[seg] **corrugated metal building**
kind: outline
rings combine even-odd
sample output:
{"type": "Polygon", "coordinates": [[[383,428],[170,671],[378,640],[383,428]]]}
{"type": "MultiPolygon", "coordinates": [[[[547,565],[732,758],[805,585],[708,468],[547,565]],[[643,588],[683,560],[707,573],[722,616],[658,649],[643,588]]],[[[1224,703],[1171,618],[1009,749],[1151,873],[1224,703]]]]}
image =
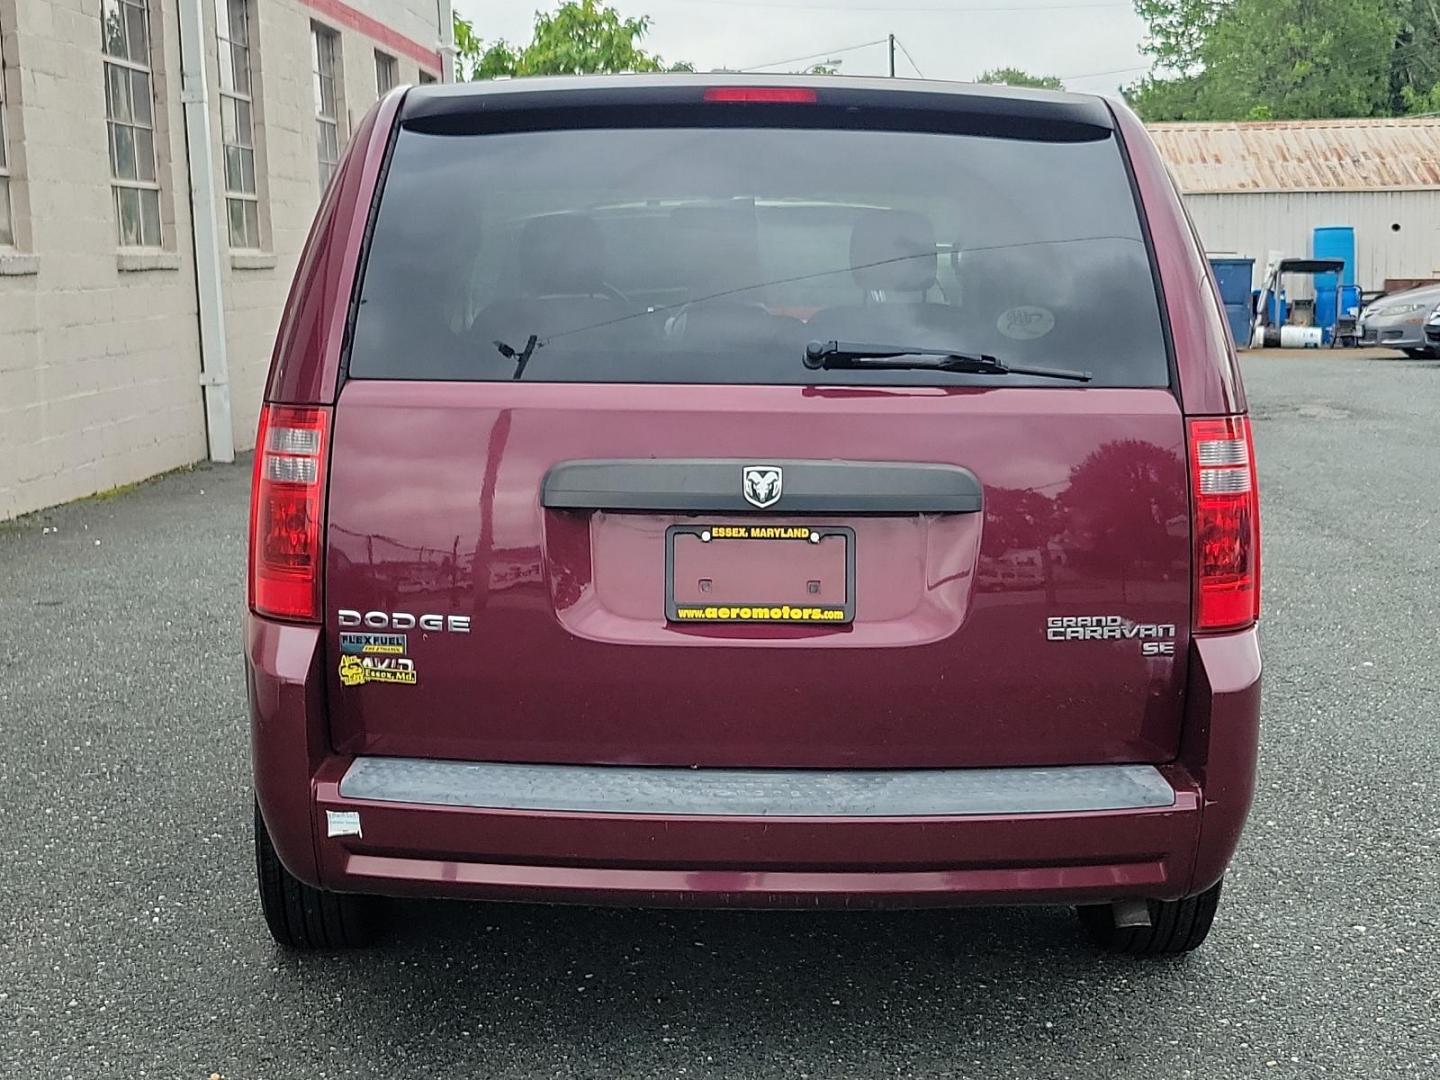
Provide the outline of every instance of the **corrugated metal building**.
{"type": "Polygon", "coordinates": [[[1271,251],[1298,257],[1308,256],[1316,226],[1353,226],[1356,230],[1358,283],[1366,290],[1381,290],[1387,282],[1440,279],[1440,118],[1379,119],[1227,123],[1169,123],[1148,127],[1181,189],[1207,250],[1255,258],[1258,278],[1271,251]]]}

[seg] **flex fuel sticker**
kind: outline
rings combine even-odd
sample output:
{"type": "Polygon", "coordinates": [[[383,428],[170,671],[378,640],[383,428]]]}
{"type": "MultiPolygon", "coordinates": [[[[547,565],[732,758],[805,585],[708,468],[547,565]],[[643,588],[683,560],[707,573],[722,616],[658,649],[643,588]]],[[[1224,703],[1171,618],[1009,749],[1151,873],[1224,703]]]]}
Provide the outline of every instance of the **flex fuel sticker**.
{"type": "Polygon", "coordinates": [[[342,632],[340,636],[341,653],[356,655],[404,655],[407,651],[407,634],[397,634],[342,632]]]}
{"type": "Polygon", "coordinates": [[[358,686],[370,683],[386,683],[406,685],[416,685],[417,674],[413,660],[405,657],[384,657],[341,655],[339,667],[339,676],[343,686],[358,686]]]}

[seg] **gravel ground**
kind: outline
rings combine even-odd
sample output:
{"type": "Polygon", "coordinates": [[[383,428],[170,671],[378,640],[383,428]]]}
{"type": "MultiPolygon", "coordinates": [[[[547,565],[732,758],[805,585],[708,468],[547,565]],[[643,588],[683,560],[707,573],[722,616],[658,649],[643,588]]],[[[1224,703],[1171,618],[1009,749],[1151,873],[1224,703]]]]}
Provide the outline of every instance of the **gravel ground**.
{"type": "Polygon", "coordinates": [[[1139,963],[1092,953],[1066,911],[1041,909],[892,914],[670,913],[430,903],[400,904],[398,932],[381,948],[359,955],[294,958],[272,947],[255,908],[239,634],[248,474],[243,467],[205,467],[0,527],[0,813],[0,1076],[138,1078],[672,1077],[1433,1077],[1440,1074],[1440,858],[1440,809],[1432,796],[1440,697],[1437,465],[1440,460],[1440,364],[1273,353],[1245,361],[1260,444],[1266,516],[1266,730],[1261,791],[1215,932],[1204,949],[1183,961],[1139,963]]]}

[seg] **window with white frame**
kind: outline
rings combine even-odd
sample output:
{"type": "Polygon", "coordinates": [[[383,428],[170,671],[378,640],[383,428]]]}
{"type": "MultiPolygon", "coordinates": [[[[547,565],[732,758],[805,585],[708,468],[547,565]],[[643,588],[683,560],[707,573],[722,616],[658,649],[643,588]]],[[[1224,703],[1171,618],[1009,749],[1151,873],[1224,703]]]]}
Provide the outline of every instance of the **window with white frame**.
{"type": "Polygon", "coordinates": [[[157,177],[154,100],[150,42],[149,0],[101,0],[107,128],[119,244],[124,247],[158,247],[161,243],[160,188],[157,177]]]}
{"type": "Polygon", "coordinates": [[[254,98],[251,63],[252,35],[250,20],[250,0],[215,0],[217,42],[218,46],[224,182],[229,241],[230,247],[238,249],[258,249],[261,245],[259,230],[259,203],[256,168],[254,98]]]}
{"type": "Polygon", "coordinates": [[[434,75],[422,69],[419,73],[418,78],[419,85],[427,85],[436,83],[437,79],[434,75]]]}
{"type": "MultiPolygon", "coordinates": [[[[8,148],[9,133],[5,87],[6,73],[3,42],[0,42],[0,247],[15,245],[15,233],[10,192],[10,160],[8,148]]],[[[3,38],[3,28],[0,28],[0,38],[3,38]]]]}
{"type": "Polygon", "coordinates": [[[377,96],[382,97],[397,85],[399,81],[398,72],[398,62],[396,58],[376,49],[375,54],[375,63],[377,96]]]}
{"type": "Polygon", "coordinates": [[[312,24],[312,64],[316,111],[317,147],[320,185],[323,191],[337,170],[340,143],[339,120],[342,96],[339,74],[339,34],[318,24],[312,24]]]}

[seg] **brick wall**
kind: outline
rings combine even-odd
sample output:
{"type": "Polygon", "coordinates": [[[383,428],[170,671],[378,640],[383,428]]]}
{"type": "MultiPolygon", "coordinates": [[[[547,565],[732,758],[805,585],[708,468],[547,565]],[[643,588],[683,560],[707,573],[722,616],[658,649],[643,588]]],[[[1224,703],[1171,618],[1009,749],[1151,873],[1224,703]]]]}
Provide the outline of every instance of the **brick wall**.
{"type": "MultiPolygon", "coordinates": [[[[177,0],[151,0],[157,155],[163,237],[160,250],[119,249],[110,180],[99,0],[0,0],[0,54],[3,58],[18,243],[0,249],[0,519],[103,490],[202,459],[206,453],[192,239],[181,104],[177,0]]],[[[365,0],[363,10],[335,0],[251,0],[262,234],[259,251],[221,252],[236,447],[250,448],[274,335],[293,269],[320,196],[309,39],[312,20],[340,32],[344,97],[341,139],[376,98],[374,51],[378,46],[398,59],[400,83],[418,81],[419,54],[433,48],[438,36],[435,0],[365,0]]],[[[215,158],[222,162],[214,2],[203,0],[215,158]]],[[[221,239],[225,242],[223,187],[216,177],[221,239]]]]}

